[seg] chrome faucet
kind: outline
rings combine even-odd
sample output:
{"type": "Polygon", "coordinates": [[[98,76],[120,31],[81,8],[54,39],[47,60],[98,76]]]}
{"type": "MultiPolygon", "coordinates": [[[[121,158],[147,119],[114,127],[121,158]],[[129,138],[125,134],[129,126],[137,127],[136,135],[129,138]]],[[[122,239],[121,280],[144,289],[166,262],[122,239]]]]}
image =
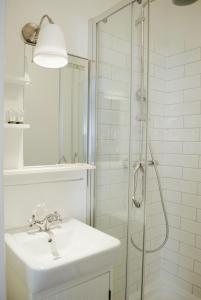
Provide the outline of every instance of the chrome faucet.
{"type": "Polygon", "coordinates": [[[39,231],[44,231],[46,232],[50,230],[51,225],[54,225],[59,223],[62,222],[62,219],[59,213],[55,211],[54,213],[51,213],[44,217],[43,219],[39,220],[38,220],[34,214],[32,216],[30,220],[29,221],[29,226],[32,227],[37,226],[39,229],[39,231]]]}

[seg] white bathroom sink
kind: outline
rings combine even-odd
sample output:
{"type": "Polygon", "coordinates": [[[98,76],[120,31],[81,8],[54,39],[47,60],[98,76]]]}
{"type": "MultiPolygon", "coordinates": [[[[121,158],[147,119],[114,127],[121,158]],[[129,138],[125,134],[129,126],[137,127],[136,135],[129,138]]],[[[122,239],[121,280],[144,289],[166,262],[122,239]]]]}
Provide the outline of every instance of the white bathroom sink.
{"type": "Polygon", "coordinates": [[[50,234],[43,232],[24,231],[22,232],[9,232],[5,234],[7,253],[7,261],[8,267],[12,268],[14,272],[24,280],[28,286],[30,291],[34,293],[51,288],[60,284],[74,280],[93,273],[110,269],[113,265],[117,257],[118,249],[120,245],[120,241],[79,221],[75,219],[70,220],[57,226],[51,230],[50,234]],[[52,242],[48,241],[52,238],[52,242]]]}

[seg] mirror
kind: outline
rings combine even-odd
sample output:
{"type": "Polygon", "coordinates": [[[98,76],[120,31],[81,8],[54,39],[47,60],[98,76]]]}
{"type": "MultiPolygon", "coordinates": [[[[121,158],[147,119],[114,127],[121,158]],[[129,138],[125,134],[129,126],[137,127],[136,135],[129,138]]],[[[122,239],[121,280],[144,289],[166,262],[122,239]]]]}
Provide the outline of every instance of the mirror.
{"type": "Polygon", "coordinates": [[[88,97],[88,60],[83,58],[77,57],[73,55],[69,55],[69,64],[65,67],[61,69],[49,69],[40,67],[33,63],[32,59],[33,55],[31,46],[25,45],[25,77],[30,77],[30,84],[24,86],[24,114],[25,122],[30,124],[30,129],[24,131],[24,166],[45,165],[51,165],[59,163],[67,163],[86,162],[87,144],[87,119],[88,97]]]}

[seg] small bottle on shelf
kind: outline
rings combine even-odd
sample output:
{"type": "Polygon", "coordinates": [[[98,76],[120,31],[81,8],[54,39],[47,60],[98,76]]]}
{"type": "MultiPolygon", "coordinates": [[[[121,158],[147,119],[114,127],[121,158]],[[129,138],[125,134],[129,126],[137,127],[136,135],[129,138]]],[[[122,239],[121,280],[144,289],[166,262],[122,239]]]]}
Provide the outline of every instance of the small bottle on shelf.
{"type": "Polygon", "coordinates": [[[24,112],[22,111],[17,111],[16,114],[16,124],[24,124],[24,112]]]}
{"type": "Polygon", "coordinates": [[[12,124],[16,124],[16,112],[15,111],[11,109],[12,110],[8,110],[6,114],[7,116],[7,123],[12,124]]]}
{"type": "Polygon", "coordinates": [[[24,112],[20,110],[16,111],[16,110],[11,109],[7,111],[6,110],[5,117],[5,122],[9,124],[24,124],[24,112]]]}

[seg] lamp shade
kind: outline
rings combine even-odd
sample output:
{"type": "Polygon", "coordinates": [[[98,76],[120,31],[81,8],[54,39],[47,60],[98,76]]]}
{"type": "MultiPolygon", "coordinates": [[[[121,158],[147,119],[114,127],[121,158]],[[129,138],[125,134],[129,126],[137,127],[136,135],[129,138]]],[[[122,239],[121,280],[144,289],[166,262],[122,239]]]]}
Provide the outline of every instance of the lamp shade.
{"type": "Polygon", "coordinates": [[[67,53],[64,37],[61,29],[58,25],[49,23],[42,27],[39,33],[38,39],[34,53],[34,55],[33,59],[36,64],[47,68],[61,68],[65,66],[68,62],[68,58],[67,53]]]}

